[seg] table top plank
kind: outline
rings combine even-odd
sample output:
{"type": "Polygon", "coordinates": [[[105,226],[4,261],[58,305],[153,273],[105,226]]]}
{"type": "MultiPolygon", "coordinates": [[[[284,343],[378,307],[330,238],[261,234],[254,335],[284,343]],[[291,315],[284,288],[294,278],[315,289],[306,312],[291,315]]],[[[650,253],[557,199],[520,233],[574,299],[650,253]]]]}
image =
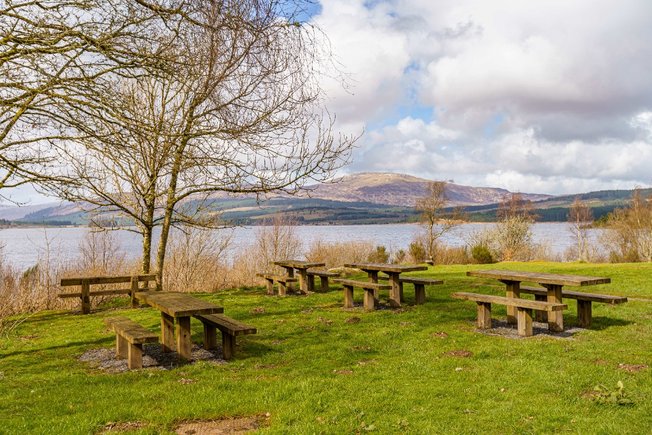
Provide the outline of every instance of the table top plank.
{"type": "Polygon", "coordinates": [[[365,271],[377,271],[393,273],[401,273],[415,271],[423,271],[428,270],[428,267],[423,265],[413,265],[397,264],[375,263],[349,263],[344,265],[344,267],[354,268],[359,269],[365,271]]]}
{"type": "Polygon", "coordinates": [[[137,300],[153,307],[175,318],[192,316],[199,314],[209,314],[224,313],[224,308],[213,303],[199,299],[187,294],[171,292],[138,292],[135,296],[137,300]]]}
{"type": "Polygon", "coordinates": [[[283,267],[288,267],[298,269],[306,269],[314,267],[324,267],[326,263],[322,262],[311,262],[299,260],[279,260],[281,261],[276,261],[272,264],[283,267]]]}
{"type": "Polygon", "coordinates": [[[611,283],[611,279],[606,277],[596,277],[575,275],[557,274],[534,272],[529,272],[506,270],[476,270],[472,271],[467,271],[467,276],[487,278],[491,278],[499,280],[524,282],[522,281],[533,282],[540,284],[559,285],[582,286],[605,284],[611,283]]]}

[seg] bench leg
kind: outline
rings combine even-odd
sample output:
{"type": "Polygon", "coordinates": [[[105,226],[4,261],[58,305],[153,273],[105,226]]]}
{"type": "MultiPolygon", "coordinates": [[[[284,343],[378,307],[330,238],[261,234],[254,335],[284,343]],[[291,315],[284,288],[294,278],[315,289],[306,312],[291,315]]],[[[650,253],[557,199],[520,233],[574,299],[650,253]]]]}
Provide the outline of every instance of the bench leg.
{"type": "Polygon", "coordinates": [[[139,285],[138,278],[137,276],[132,276],[131,279],[130,296],[131,304],[132,308],[137,308],[139,305],[138,301],[136,300],[135,295],[139,290],[138,285],[139,285]]]}
{"type": "Polygon", "coordinates": [[[287,293],[288,287],[286,284],[286,283],[278,281],[279,291],[279,296],[285,296],[287,293]]]}
{"type": "Polygon", "coordinates": [[[236,337],[222,331],[222,341],[223,357],[226,361],[232,359],[234,351],[235,343],[235,338],[236,337]]]}
{"type": "MultiPolygon", "coordinates": [[[[561,332],[564,330],[563,317],[563,311],[552,311],[548,313],[548,320],[549,330],[555,332],[561,332]]],[[[562,285],[553,285],[549,284],[543,286],[548,289],[548,294],[547,301],[551,303],[562,303],[562,285]]]]}
{"type": "Polygon", "coordinates": [[[491,318],[491,303],[477,302],[477,327],[480,329],[490,329],[492,325],[491,318]]]}
{"type": "Polygon", "coordinates": [[[424,304],[425,302],[425,285],[423,284],[414,284],[415,290],[415,303],[418,304],[424,304]]]}
{"type": "Polygon", "coordinates": [[[82,281],[81,287],[81,291],[82,297],[81,295],[82,314],[89,314],[91,310],[90,294],[90,284],[86,281],[82,281]]]}
{"type": "Polygon", "coordinates": [[[314,292],[315,284],[315,279],[314,275],[307,275],[307,287],[309,292],[314,292]]]}
{"type": "MultiPolygon", "coordinates": [[[[534,316],[534,320],[538,322],[546,323],[548,320],[547,312],[546,311],[536,310],[534,316]]],[[[535,295],[535,300],[537,301],[546,302],[547,300],[547,296],[545,295],[535,295]]]]}
{"type": "Polygon", "coordinates": [[[351,286],[343,286],[344,298],[344,308],[353,308],[353,287],[351,286]]]}
{"type": "Polygon", "coordinates": [[[398,285],[399,291],[399,298],[401,303],[405,302],[404,301],[404,292],[403,283],[399,281],[398,285]]]}
{"type": "MultiPolygon", "coordinates": [[[[520,298],[520,282],[516,281],[503,281],[506,285],[506,297],[511,298],[520,298]]],[[[517,311],[516,307],[510,306],[506,306],[507,314],[507,324],[517,324],[517,311]]]]}
{"type": "Polygon", "coordinates": [[[142,344],[130,344],[128,348],[128,354],[127,361],[129,369],[138,369],[142,368],[142,364],[143,346],[142,344]]]}
{"type": "Polygon", "coordinates": [[[178,317],[177,320],[176,336],[177,350],[178,353],[181,358],[187,360],[191,360],[191,350],[192,344],[191,337],[190,320],[190,316],[186,317],[178,317]]]}
{"type": "Polygon", "coordinates": [[[583,328],[589,328],[591,324],[592,318],[592,301],[587,301],[577,300],[578,325],[583,328]]]}
{"type": "Polygon", "coordinates": [[[127,358],[128,356],[128,344],[127,339],[120,335],[121,334],[116,334],[116,357],[119,358],[127,358]]]}
{"type": "Polygon", "coordinates": [[[216,327],[206,323],[203,324],[204,330],[203,341],[204,349],[209,350],[216,349],[217,345],[216,327]]]}
{"type": "Polygon", "coordinates": [[[375,308],[375,299],[374,290],[372,290],[364,289],[364,309],[368,311],[373,311],[375,308]]]}
{"type": "Polygon", "coordinates": [[[517,314],[517,327],[519,336],[528,337],[533,335],[532,314],[532,309],[522,308],[518,307],[517,314]]]}
{"type": "Polygon", "coordinates": [[[401,308],[401,293],[400,288],[399,273],[389,273],[389,283],[391,284],[391,288],[389,294],[389,303],[391,307],[396,308],[401,308]]]}
{"type": "Polygon", "coordinates": [[[162,312],[161,315],[161,340],[162,348],[163,352],[170,352],[174,350],[174,318],[162,312]]]}
{"type": "Polygon", "coordinates": [[[271,279],[266,279],[267,293],[269,295],[274,295],[274,281],[271,279]]]}
{"type": "Polygon", "coordinates": [[[329,278],[327,277],[320,277],[321,283],[321,291],[324,292],[328,292],[329,290],[329,278]]]}

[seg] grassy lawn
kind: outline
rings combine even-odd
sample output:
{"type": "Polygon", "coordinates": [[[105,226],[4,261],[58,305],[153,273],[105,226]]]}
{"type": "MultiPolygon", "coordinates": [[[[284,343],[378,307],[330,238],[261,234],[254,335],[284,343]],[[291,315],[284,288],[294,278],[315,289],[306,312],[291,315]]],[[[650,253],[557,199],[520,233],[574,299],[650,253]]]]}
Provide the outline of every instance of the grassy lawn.
{"type": "MultiPolygon", "coordinates": [[[[414,307],[411,286],[407,286],[405,309],[365,312],[360,308],[342,310],[342,292],[316,293],[308,296],[268,297],[261,288],[197,295],[225,306],[225,314],[256,326],[259,334],[239,337],[234,360],[221,365],[201,361],[169,370],[147,369],[110,375],[77,360],[86,350],[112,347],[115,339],[102,323],[105,317],[125,315],[156,331],[159,327],[159,313],[153,309],[104,309],[85,316],[64,312],[45,312],[32,316],[0,343],[0,433],[94,433],[112,423],[137,422],[136,433],[166,433],[182,421],[265,415],[267,424],[259,433],[568,433],[643,434],[652,430],[652,367],[652,320],[652,264],[599,265],[552,263],[507,263],[487,266],[436,266],[427,272],[409,274],[444,279],[445,285],[427,288],[427,304],[414,307]],[[628,296],[635,299],[617,307],[594,303],[592,327],[565,338],[542,335],[521,339],[475,332],[475,303],[450,299],[454,290],[505,294],[499,282],[466,277],[466,269],[499,268],[612,277],[612,284],[585,288],[586,291],[628,296]]],[[[572,327],[576,321],[575,303],[569,300],[564,323],[572,327]]],[[[193,341],[201,342],[201,323],[193,321],[193,341]]],[[[495,306],[493,318],[505,319],[505,307],[495,306]]],[[[362,292],[356,290],[355,301],[361,302],[362,292]]]]}

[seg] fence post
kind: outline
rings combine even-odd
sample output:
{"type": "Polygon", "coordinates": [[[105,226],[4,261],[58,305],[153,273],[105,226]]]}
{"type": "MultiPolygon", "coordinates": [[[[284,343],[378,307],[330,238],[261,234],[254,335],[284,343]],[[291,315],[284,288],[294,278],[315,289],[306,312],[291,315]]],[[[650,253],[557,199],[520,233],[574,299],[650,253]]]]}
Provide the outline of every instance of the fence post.
{"type": "Polygon", "coordinates": [[[139,278],[137,275],[131,277],[131,285],[130,292],[131,304],[132,308],[136,308],[140,305],[139,304],[135,297],[136,292],[140,291],[139,290],[139,278]]]}
{"type": "Polygon", "coordinates": [[[81,294],[82,310],[82,314],[86,314],[90,313],[91,304],[90,303],[90,294],[89,296],[90,288],[90,284],[88,280],[82,278],[81,285],[81,294]]]}

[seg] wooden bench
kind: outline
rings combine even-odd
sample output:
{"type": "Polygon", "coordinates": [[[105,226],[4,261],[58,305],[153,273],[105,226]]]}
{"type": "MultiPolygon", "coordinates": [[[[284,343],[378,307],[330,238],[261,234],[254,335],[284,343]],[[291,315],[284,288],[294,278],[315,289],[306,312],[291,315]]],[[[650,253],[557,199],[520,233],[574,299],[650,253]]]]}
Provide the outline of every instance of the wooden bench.
{"type": "Polygon", "coordinates": [[[147,274],[145,275],[122,276],[83,277],[69,278],[62,278],[60,282],[60,287],[76,286],[80,286],[82,291],[73,293],[62,293],[58,294],[58,298],[74,298],[79,297],[81,300],[82,313],[86,314],[90,313],[91,304],[90,299],[91,296],[124,295],[130,295],[132,306],[137,306],[137,302],[135,299],[135,293],[141,291],[149,289],[149,282],[156,282],[156,274],[147,274]],[[108,289],[91,291],[91,286],[97,285],[120,284],[123,283],[130,283],[130,288],[108,289]],[[140,288],[138,283],[145,283],[145,288],[140,288]]]}
{"type": "Polygon", "coordinates": [[[148,330],[136,322],[126,317],[105,318],[105,323],[111,327],[116,334],[116,357],[121,358],[127,358],[128,369],[137,369],[142,368],[143,343],[158,341],[158,335],[148,330]]]}
{"type": "Polygon", "coordinates": [[[560,311],[568,307],[567,305],[517,298],[511,298],[499,296],[461,292],[451,294],[452,298],[475,301],[478,307],[477,318],[477,327],[480,329],[486,329],[491,328],[491,304],[496,303],[517,308],[517,323],[518,335],[527,337],[533,335],[532,318],[532,310],[549,312],[556,311],[560,311]]]}
{"type": "Polygon", "coordinates": [[[334,279],[333,281],[342,285],[344,292],[344,308],[353,308],[353,288],[356,287],[362,288],[365,292],[363,301],[365,310],[374,310],[376,302],[378,298],[378,292],[381,290],[390,290],[392,285],[375,283],[367,281],[361,281],[345,279],[334,279]]]}
{"type": "Polygon", "coordinates": [[[216,328],[221,331],[222,341],[223,356],[225,360],[230,360],[234,354],[235,346],[236,336],[241,335],[256,334],[257,330],[255,327],[245,324],[221,314],[210,314],[206,315],[195,315],[194,317],[201,321],[204,327],[204,349],[214,349],[217,347],[216,334],[216,328]]]}
{"type": "Polygon", "coordinates": [[[331,272],[323,270],[307,270],[308,287],[309,291],[313,291],[315,287],[315,278],[316,276],[320,278],[321,286],[321,291],[326,293],[329,289],[329,278],[336,278],[340,276],[340,274],[335,272],[331,272]]]}
{"type": "Polygon", "coordinates": [[[400,291],[401,303],[403,300],[403,283],[414,284],[415,294],[415,304],[424,304],[426,295],[425,290],[425,285],[438,285],[443,284],[442,280],[414,277],[403,277],[399,279],[399,287],[400,291]]]}
{"type": "Polygon", "coordinates": [[[292,290],[291,283],[297,282],[297,278],[284,275],[280,275],[265,273],[257,273],[256,276],[260,277],[266,280],[267,288],[267,295],[274,295],[274,282],[278,283],[278,294],[282,296],[286,295],[288,290],[292,290]]]}
{"type": "MultiPolygon", "coordinates": [[[[578,326],[585,328],[590,327],[592,320],[592,302],[597,302],[615,305],[627,302],[627,297],[588,293],[566,290],[562,290],[562,298],[573,299],[577,300],[577,308],[578,326]]],[[[547,291],[545,288],[525,286],[520,286],[520,293],[533,294],[536,301],[547,301],[547,291]]],[[[537,312],[535,316],[535,320],[543,322],[547,322],[547,314],[544,312],[537,312]]]]}

